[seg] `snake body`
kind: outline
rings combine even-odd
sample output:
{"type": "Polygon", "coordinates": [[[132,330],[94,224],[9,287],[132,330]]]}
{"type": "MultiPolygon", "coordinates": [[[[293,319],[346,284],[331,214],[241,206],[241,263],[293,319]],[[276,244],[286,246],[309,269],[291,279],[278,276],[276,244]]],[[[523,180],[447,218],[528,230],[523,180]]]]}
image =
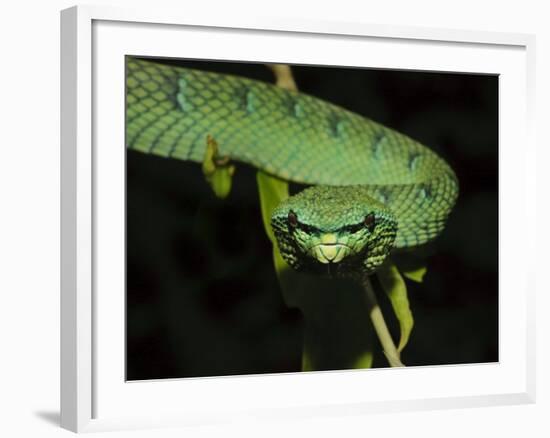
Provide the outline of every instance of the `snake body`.
{"type": "Polygon", "coordinates": [[[272,223],[283,257],[295,268],[313,268],[328,264],[336,266],[344,273],[359,267],[368,273],[373,272],[393,249],[415,247],[434,239],[442,230],[458,196],[458,181],[451,167],[434,152],[409,137],[341,107],[303,93],[289,91],[270,84],[241,77],[165,65],[128,57],[126,68],[126,145],[130,149],[170,158],[200,162],[204,160],[208,136],[212,136],[219,146],[219,155],[232,161],[245,163],[283,180],[314,186],[284,201],[273,213],[272,223]]]}

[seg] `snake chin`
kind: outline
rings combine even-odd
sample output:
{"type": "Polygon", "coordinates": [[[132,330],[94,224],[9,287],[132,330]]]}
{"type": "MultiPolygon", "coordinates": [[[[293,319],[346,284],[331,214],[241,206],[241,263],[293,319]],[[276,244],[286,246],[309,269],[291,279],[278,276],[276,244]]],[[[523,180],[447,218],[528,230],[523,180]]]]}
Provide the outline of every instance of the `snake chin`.
{"type": "Polygon", "coordinates": [[[344,244],[340,244],[337,243],[333,244],[321,244],[315,245],[310,249],[309,254],[319,262],[323,264],[327,264],[332,263],[336,264],[342,261],[346,257],[350,254],[351,248],[344,244]]]}

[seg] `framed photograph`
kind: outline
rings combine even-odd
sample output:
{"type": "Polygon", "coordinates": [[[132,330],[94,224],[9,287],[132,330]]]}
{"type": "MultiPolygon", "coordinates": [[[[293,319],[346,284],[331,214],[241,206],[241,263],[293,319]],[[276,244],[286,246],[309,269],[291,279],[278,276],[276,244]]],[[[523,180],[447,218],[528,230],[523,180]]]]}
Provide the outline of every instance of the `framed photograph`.
{"type": "Polygon", "coordinates": [[[76,432],[288,418],[534,402],[534,305],[530,256],[534,243],[534,144],[532,136],[534,36],[525,35],[328,22],[222,17],[76,6],[62,12],[62,333],[61,426],[76,432]]]}

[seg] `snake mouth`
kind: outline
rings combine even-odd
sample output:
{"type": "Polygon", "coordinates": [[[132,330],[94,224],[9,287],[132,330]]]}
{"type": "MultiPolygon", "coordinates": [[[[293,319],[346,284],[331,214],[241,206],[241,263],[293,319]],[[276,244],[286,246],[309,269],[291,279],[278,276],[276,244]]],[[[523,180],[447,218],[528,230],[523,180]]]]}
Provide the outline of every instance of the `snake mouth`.
{"type": "Polygon", "coordinates": [[[318,244],[311,247],[310,252],[311,256],[323,264],[336,263],[340,262],[343,258],[347,256],[351,250],[351,248],[345,244],[335,243],[330,243],[326,244],[318,244]]]}

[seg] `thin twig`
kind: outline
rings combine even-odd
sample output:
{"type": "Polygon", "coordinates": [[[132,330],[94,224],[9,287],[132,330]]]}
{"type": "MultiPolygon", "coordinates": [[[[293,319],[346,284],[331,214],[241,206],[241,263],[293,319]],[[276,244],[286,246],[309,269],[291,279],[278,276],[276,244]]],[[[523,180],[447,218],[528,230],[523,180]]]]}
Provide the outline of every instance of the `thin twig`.
{"type": "Polygon", "coordinates": [[[362,284],[364,289],[370,317],[383,349],[385,355],[391,367],[404,367],[405,365],[401,362],[399,353],[394,343],[385,321],[377,300],[373,287],[368,277],[364,277],[362,284]]]}
{"type": "Polygon", "coordinates": [[[276,79],[276,85],[282,88],[293,91],[297,91],[297,86],[294,79],[290,66],[285,64],[267,64],[268,68],[270,68],[274,74],[276,79]]]}

